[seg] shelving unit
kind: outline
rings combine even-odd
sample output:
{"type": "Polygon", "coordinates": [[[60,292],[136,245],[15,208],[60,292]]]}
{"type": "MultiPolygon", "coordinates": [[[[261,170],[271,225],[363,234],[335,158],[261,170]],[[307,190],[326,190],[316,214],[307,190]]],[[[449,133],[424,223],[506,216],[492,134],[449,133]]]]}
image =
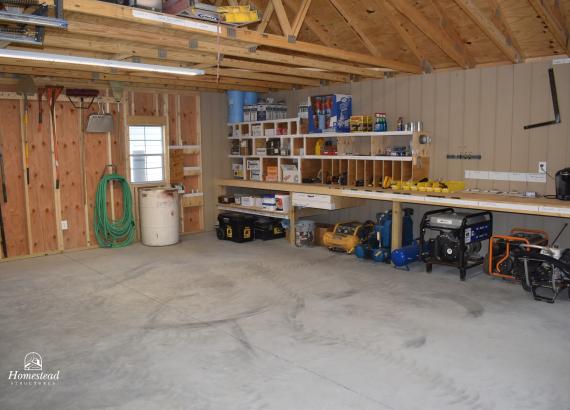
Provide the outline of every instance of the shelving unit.
{"type": "Polygon", "coordinates": [[[427,134],[423,132],[399,131],[307,134],[303,121],[299,117],[288,119],[254,122],[230,123],[229,125],[230,159],[235,178],[244,180],[274,182],[284,182],[282,165],[295,165],[297,169],[297,181],[330,184],[342,175],[346,186],[358,186],[379,187],[387,175],[393,180],[419,180],[429,176],[430,151],[431,147],[430,138],[421,138],[427,134]],[[316,154],[317,145],[327,143],[337,148],[331,155],[316,154]],[[266,171],[268,166],[278,166],[277,180],[268,181],[266,171]],[[279,147],[279,156],[273,152],[267,154],[268,142],[279,147]]]}
{"type": "Polygon", "coordinates": [[[287,212],[277,211],[270,211],[259,208],[253,207],[246,207],[238,205],[224,205],[218,204],[217,206],[218,210],[225,211],[231,211],[249,214],[269,217],[282,219],[289,220],[289,215],[287,212]]]}

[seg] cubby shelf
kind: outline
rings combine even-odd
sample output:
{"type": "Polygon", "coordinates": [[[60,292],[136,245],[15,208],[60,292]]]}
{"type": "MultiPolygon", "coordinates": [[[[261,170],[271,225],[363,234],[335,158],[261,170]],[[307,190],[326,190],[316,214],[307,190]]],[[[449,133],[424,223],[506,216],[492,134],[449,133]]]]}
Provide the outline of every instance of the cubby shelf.
{"type": "Polygon", "coordinates": [[[386,176],[394,180],[417,180],[427,177],[429,173],[430,138],[424,138],[425,132],[399,131],[307,134],[301,132],[304,125],[300,118],[290,119],[230,124],[232,136],[228,138],[233,154],[228,155],[231,162],[235,178],[256,181],[267,181],[268,171],[277,167],[277,182],[285,182],[283,165],[292,165],[296,167],[288,182],[319,181],[323,183],[341,178],[346,186],[382,186],[386,176]],[[318,144],[328,150],[332,149],[337,155],[318,154],[321,150],[318,144]],[[288,155],[264,155],[258,151],[275,153],[273,148],[288,155]]]}

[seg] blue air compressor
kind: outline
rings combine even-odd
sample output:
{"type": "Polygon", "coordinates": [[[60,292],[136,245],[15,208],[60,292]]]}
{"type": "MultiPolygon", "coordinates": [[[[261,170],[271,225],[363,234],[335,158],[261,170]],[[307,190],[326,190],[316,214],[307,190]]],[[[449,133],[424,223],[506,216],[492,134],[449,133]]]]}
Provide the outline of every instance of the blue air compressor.
{"type": "MultiPolygon", "coordinates": [[[[387,211],[376,214],[377,223],[365,243],[358,245],[355,249],[355,253],[358,258],[369,259],[379,262],[390,262],[392,235],[392,211],[387,211]]],[[[406,246],[411,244],[413,240],[413,221],[411,216],[414,211],[410,208],[406,208],[404,211],[402,227],[402,245],[406,246]]]]}

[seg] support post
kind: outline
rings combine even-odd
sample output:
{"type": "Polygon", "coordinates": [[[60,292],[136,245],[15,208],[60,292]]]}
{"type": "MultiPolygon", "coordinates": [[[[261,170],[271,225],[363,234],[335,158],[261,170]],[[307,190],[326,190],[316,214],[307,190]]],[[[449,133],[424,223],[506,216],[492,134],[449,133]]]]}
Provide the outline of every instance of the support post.
{"type": "Polygon", "coordinates": [[[401,203],[393,200],[392,205],[392,232],[391,249],[392,251],[401,247],[402,241],[402,210],[401,203]]]}

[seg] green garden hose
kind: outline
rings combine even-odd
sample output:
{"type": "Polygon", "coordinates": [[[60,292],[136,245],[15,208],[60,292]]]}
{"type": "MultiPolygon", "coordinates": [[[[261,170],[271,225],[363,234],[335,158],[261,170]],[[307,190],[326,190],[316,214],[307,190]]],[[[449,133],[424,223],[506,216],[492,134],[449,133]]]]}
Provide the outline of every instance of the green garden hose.
{"type": "MultiPolygon", "coordinates": [[[[135,223],[132,210],[132,199],[130,187],[126,179],[113,171],[111,174],[103,173],[97,188],[96,195],[94,215],[94,226],[96,239],[101,247],[116,248],[124,247],[130,245],[135,238],[135,223]],[[118,181],[121,185],[123,197],[123,207],[122,218],[118,220],[110,220],[107,208],[107,187],[111,181],[118,181]]],[[[114,169],[117,167],[109,165],[114,169]]]]}

